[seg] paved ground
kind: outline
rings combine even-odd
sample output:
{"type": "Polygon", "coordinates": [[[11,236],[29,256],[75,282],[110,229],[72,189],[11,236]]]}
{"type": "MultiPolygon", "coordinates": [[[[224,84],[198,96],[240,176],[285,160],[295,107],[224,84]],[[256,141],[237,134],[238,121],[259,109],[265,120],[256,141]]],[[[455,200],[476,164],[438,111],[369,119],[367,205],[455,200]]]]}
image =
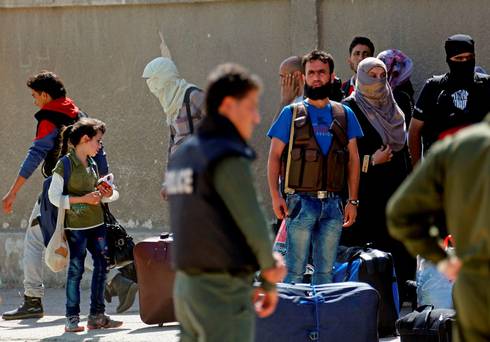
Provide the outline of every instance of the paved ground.
{"type": "MultiPolygon", "coordinates": [[[[10,321],[0,320],[0,341],[89,341],[98,342],[115,341],[119,342],[132,341],[142,341],[177,342],[179,329],[176,323],[167,324],[162,327],[145,325],[140,319],[137,300],[129,311],[122,315],[114,315],[117,299],[107,306],[106,312],[114,318],[124,322],[123,326],[117,329],[88,331],[76,334],[64,332],[64,312],[65,294],[64,289],[47,289],[44,301],[45,318],[37,319],[31,319],[16,321],[10,321]]],[[[0,289],[0,312],[16,308],[22,300],[19,289],[0,289]]],[[[86,317],[88,313],[89,291],[82,291],[81,307],[82,315],[82,324],[86,325],[86,317]]],[[[380,340],[386,342],[398,342],[399,338],[389,338],[380,340]]]]}
{"type": "MultiPolygon", "coordinates": [[[[64,289],[47,289],[44,303],[45,316],[40,319],[29,319],[17,321],[7,321],[0,319],[0,341],[101,341],[116,341],[120,342],[131,341],[152,341],[173,342],[178,341],[179,326],[175,323],[169,324],[162,327],[145,325],[140,319],[137,300],[130,310],[121,315],[115,314],[117,298],[114,298],[113,303],[107,305],[106,312],[113,318],[124,322],[123,326],[116,329],[86,331],[78,334],[64,332],[64,326],[65,294],[64,289]]],[[[16,308],[22,300],[19,294],[20,289],[0,289],[0,312],[16,308]]],[[[82,316],[81,314],[82,324],[86,326],[86,318],[89,308],[89,290],[82,291],[81,306],[82,316]]]]}

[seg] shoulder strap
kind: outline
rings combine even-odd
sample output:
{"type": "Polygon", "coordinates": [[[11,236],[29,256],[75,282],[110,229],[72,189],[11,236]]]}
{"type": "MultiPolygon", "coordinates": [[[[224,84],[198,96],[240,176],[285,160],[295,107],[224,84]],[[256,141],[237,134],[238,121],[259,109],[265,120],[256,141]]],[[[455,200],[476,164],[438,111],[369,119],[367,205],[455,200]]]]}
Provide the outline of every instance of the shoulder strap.
{"type": "Polygon", "coordinates": [[[289,185],[289,174],[291,159],[291,153],[293,145],[295,121],[298,115],[298,113],[307,113],[307,111],[303,103],[301,102],[299,103],[295,103],[291,105],[292,111],[292,117],[290,129],[290,133],[288,147],[288,151],[286,164],[286,168],[285,173],[286,171],[285,180],[285,187],[284,187],[286,194],[290,189],[288,185],[289,185]]]}
{"type": "Polygon", "coordinates": [[[61,158],[63,165],[63,178],[64,182],[63,189],[63,195],[68,195],[68,184],[71,174],[71,163],[68,157],[66,155],[61,158]]]}
{"type": "Polygon", "coordinates": [[[347,125],[346,114],[345,109],[341,103],[334,101],[330,101],[332,106],[332,113],[333,119],[338,121],[341,125],[344,130],[347,131],[347,125]]]}
{"type": "Polygon", "coordinates": [[[347,127],[347,123],[346,112],[344,106],[340,103],[334,101],[330,101],[332,108],[332,118],[333,116],[332,124],[330,130],[334,136],[341,144],[345,146],[348,144],[347,127]]]}
{"type": "Polygon", "coordinates": [[[190,102],[190,97],[191,93],[195,90],[200,90],[199,88],[192,86],[186,90],[184,98],[184,103],[186,106],[187,117],[189,125],[190,134],[193,134],[194,130],[194,128],[191,111],[190,102]]]}

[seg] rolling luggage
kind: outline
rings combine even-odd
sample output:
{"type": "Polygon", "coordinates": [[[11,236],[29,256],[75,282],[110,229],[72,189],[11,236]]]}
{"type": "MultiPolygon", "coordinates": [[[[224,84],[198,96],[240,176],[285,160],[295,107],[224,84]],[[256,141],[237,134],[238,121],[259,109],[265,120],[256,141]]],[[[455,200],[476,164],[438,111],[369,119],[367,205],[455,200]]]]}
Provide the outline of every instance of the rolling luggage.
{"type": "Polygon", "coordinates": [[[279,301],[275,311],[271,316],[264,318],[257,318],[256,325],[256,342],[305,342],[309,341],[328,342],[334,341],[345,342],[371,342],[378,341],[377,322],[379,295],[370,285],[363,283],[348,282],[319,285],[301,284],[278,284],[279,301]]]}
{"type": "Polygon", "coordinates": [[[452,338],[452,327],[455,322],[456,312],[451,309],[436,309],[431,305],[426,305],[420,307],[414,311],[399,319],[396,323],[397,330],[400,336],[401,342],[451,342],[452,338]]]}
{"type": "Polygon", "coordinates": [[[139,288],[139,296],[140,316],[142,321],[147,324],[160,324],[176,321],[173,303],[173,286],[175,277],[175,273],[171,267],[170,258],[173,239],[170,234],[165,233],[160,236],[146,239],[136,244],[134,248],[134,258],[139,288]]]}
{"type": "Polygon", "coordinates": [[[341,282],[350,281],[367,283],[377,290],[380,296],[380,310],[379,315],[378,330],[380,337],[396,335],[395,324],[400,312],[399,304],[398,285],[392,255],[376,249],[356,247],[345,247],[339,246],[337,260],[335,264],[334,277],[334,282],[341,282]]]}

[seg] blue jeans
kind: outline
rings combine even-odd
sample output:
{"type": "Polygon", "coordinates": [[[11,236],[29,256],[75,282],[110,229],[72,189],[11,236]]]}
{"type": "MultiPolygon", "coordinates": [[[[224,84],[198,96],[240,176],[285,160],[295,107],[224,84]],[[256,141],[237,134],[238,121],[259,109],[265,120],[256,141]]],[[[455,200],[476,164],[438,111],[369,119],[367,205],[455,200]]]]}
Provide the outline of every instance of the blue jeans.
{"type": "Polygon", "coordinates": [[[319,199],[313,196],[299,193],[297,194],[288,195],[287,200],[288,211],[289,215],[286,220],[287,230],[287,243],[286,264],[288,269],[288,273],[285,279],[285,283],[301,283],[302,281],[309,255],[310,242],[312,246],[312,254],[314,270],[312,278],[312,284],[322,284],[332,282],[333,274],[333,267],[336,257],[337,249],[341,234],[343,221],[342,204],[340,197],[337,196],[330,198],[319,199]]]}
{"type": "Polygon", "coordinates": [[[91,293],[90,314],[94,315],[105,312],[104,296],[103,296],[107,270],[107,253],[106,230],[105,224],[97,227],[83,230],[67,230],[66,233],[70,251],[70,261],[67,275],[66,292],[67,299],[66,306],[66,317],[80,314],[80,284],[84,270],[84,262],[87,250],[91,253],[94,266],[91,285],[91,293]]]}

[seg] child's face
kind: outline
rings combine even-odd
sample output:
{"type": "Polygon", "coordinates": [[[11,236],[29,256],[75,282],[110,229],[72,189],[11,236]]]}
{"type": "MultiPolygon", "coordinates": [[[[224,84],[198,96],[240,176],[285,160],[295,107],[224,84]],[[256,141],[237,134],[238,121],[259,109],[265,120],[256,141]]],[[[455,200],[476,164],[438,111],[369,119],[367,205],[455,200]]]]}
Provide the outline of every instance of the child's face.
{"type": "Polygon", "coordinates": [[[88,140],[87,143],[87,154],[92,157],[94,157],[98,152],[102,145],[102,139],[103,133],[99,131],[98,131],[96,135],[88,140]]]}

